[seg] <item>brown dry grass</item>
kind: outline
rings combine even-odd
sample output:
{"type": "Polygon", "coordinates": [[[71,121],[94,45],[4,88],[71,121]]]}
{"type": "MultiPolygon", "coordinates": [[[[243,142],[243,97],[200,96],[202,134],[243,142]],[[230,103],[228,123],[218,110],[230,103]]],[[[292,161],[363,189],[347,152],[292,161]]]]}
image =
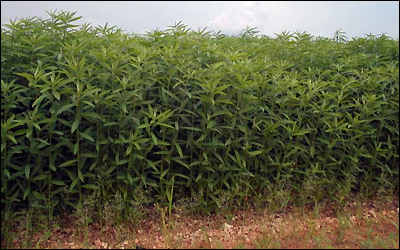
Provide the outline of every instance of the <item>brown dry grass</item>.
{"type": "MultiPolygon", "coordinates": [[[[376,201],[362,203],[353,201],[348,203],[340,213],[332,205],[328,205],[318,211],[307,209],[303,211],[289,206],[283,213],[273,213],[265,209],[257,209],[251,208],[244,211],[233,211],[211,216],[193,215],[187,214],[183,211],[175,212],[171,218],[167,217],[163,224],[160,212],[155,209],[150,209],[148,215],[140,224],[133,226],[128,223],[118,226],[109,224],[101,228],[99,224],[94,223],[85,228],[78,228],[71,223],[64,223],[61,227],[52,229],[52,233],[48,239],[44,238],[44,232],[34,233],[31,238],[31,245],[24,247],[53,248],[134,248],[138,246],[149,249],[170,248],[294,248],[399,248],[399,209],[398,200],[389,203],[376,201]],[[87,236],[85,240],[85,231],[87,236]]],[[[26,232],[15,227],[15,231],[19,236],[14,239],[12,248],[20,248],[24,246],[26,232]]]]}

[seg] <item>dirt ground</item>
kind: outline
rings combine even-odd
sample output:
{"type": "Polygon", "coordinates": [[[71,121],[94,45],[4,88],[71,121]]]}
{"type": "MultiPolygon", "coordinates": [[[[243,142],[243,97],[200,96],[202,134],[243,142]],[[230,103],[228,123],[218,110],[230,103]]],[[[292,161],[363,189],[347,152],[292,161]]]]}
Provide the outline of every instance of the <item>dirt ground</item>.
{"type": "Polygon", "coordinates": [[[118,226],[111,224],[101,226],[95,222],[86,227],[78,227],[69,220],[64,221],[59,227],[52,228],[51,234],[43,232],[36,232],[31,235],[31,241],[27,243],[25,230],[16,228],[15,232],[19,234],[13,240],[13,248],[57,248],[74,249],[81,248],[122,249],[143,248],[148,249],[171,248],[266,248],[358,248],[399,248],[399,209],[398,201],[382,203],[378,205],[374,202],[359,203],[350,201],[340,213],[331,206],[327,206],[317,211],[311,208],[301,211],[297,208],[290,207],[279,213],[273,213],[263,208],[250,208],[244,211],[232,211],[210,216],[185,214],[185,212],[175,210],[170,219],[167,214],[162,215],[154,208],[149,209],[147,216],[139,223],[135,225],[124,223],[118,226]]]}

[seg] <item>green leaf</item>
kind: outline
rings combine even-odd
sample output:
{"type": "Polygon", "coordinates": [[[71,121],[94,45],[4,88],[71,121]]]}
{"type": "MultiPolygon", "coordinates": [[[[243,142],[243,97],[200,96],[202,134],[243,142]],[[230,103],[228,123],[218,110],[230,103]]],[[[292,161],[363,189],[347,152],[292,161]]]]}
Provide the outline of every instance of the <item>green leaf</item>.
{"type": "Polygon", "coordinates": [[[193,127],[180,127],[181,129],[185,129],[195,131],[201,131],[201,129],[193,127]]]}
{"type": "Polygon", "coordinates": [[[74,164],[74,163],[78,161],[76,160],[70,160],[68,161],[67,161],[58,166],[60,168],[70,166],[74,164]]]}
{"type": "Polygon", "coordinates": [[[224,179],[223,178],[223,182],[228,189],[230,189],[230,186],[228,182],[224,179]]]}
{"type": "Polygon", "coordinates": [[[329,140],[320,138],[317,138],[317,140],[318,140],[325,144],[329,145],[330,144],[329,140]]]}
{"type": "Polygon", "coordinates": [[[332,149],[336,144],[337,143],[337,139],[336,138],[334,139],[329,143],[328,148],[328,149],[332,149]]]}
{"type": "Polygon", "coordinates": [[[41,102],[44,98],[49,97],[49,94],[50,93],[46,92],[43,94],[35,100],[35,101],[32,105],[32,107],[33,109],[36,105],[40,105],[41,102]]]}
{"type": "Polygon", "coordinates": [[[125,155],[129,155],[131,152],[133,148],[132,146],[129,146],[126,151],[125,155]]]}
{"type": "Polygon", "coordinates": [[[23,194],[23,200],[25,200],[27,196],[28,196],[30,192],[30,188],[29,188],[25,189],[25,190],[23,194]]]}
{"type": "Polygon", "coordinates": [[[91,112],[83,112],[85,113],[81,113],[81,116],[85,117],[89,117],[95,119],[103,120],[100,116],[99,114],[91,112]]]}
{"type": "Polygon", "coordinates": [[[314,157],[315,151],[315,150],[314,146],[311,146],[310,149],[310,153],[311,157],[314,157]]]}
{"type": "Polygon", "coordinates": [[[238,165],[241,167],[242,167],[242,163],[241,158],[239,153],[235,150],[235,153],[238,165]]]}
{"type": "Polygon", "coordinates": [[[372,158],[372,155],[368,153],[364,153],[360,155],[363,156],[367,158],[372,158]]]}
{"type": "Polygon", "coordinates": [[[133,156],[134,156],[138,159],[140,159],[145,160],[146,158],[142,155],[137,154],[133,154],[133,156]]]}
{"type": "Polygon", "coordinates": [[[140,125],[136,128],[139,129],[150,127],[150,124],[141,124],[143,125],[140,125]]]}
{"type": "Polygon", "coordinates": [[[37,176],[32,179],[32,181],[42,180],[48,178],[48,175],[44,174],[41,174],[37,176]]]}
{"type": "Polygon", "coordinates": [[[94,106],[92,103],[87,101],[83,101],[83,103],[84,103],[94,108],[95,108],[95,104],[94,106]]]}
{"type": "Polygon", "coordinates": [[[75,179],[71,184],[69,191],[70,193],[76,185],[79,180],[78,176],[76,179],[75,177],[75,179]]]}
{"type": "Polygon", "coordinates": [[[220,163],[224,163],[224,161],[219,153],[215,152],[212,153],[222,162],[220,163]]]}
{"type": "Polygon", "coordinates": [[[30,171],[30,165],[25,165],[25,174],[27,179],[29,179],[30,171]]]}
{"type": "Polygon", "coordinates": [[[57,100],[60,100],[60,95],[57,91],[53,89],[52,92],[54,96],[57,100]]]}
{"type": "Polygon", "coordinates": [[[121,174],[119,175],[115,178],[123,180],[126,179],[126,175],[125,174],[121,174]]]}
{"type": "Polygon", "coordinates": [[[104,126],[108,126],[119,125],[119,123],[117,122],[108,122],[104,124],[104,126]]]}
{"type": "Polygon", "coordinates": [[[79,147],[79,142],[78,142],[73,146],[74,154],[75,156],[77,152],[79,147]]]}
{"type": "Polygon", "coordinates": [[[135,141],[138,143],[144,143],[149,141],[151,139],[147,138],[142,138],[135,141]]]}
{"type": "Polygon", "coordinates": [[[263,153],[263,151],[253,151],[248,153],[252,156],[258,155],[263,153]]]}
{"type": "Polygon", "coordinates": [[[13,144],[17,144],[17,142],[14,137],[13,135],[9,134],[5,135],[13,142],[15,143],[13,144]]]}
{"type": "Polygon", "coordinates": [[[204,169],[211,172],[215,172],[215,170],[209,166],[205,166],[204,169]]]}
{"type": "Polygon", "coordinates": [[[27,131],[26,132],[26,138],[28,138],[32,135],[33,131],[33,128],[30,126],[29,126],[27,131]]]}
{"type": "Polygon", "coordinates": [[[187,164],[182,161],[178,159],[172,159],[175,161],[186,167],[187,169],[191,169],[190,168],[187,164]]]}
{"type": "Polygon", "coordinates": [[[151,136],[155,145],[157,145],[157,138],[154,134],[154,133],[151,132],[151,136]]]}
{"type": "Polygon", "coordinates": [[[202,173],[200,173],[197,177],[195,181],[198,182],[200,179],[201,181],[202,176],[202,173]]]}
{"type": "Polygon", "coordinates": [[[215,116],[226,114],[230,116],[234,116],[227,110],[221,110],[219,111],[218,111],[214,113],[210,116],[210,118],[217,117],[215,116]]]}
{"type": "Polygon", "coordinates": [[[207,180],[209,181],[207,183],[210,190],[213,191],[213,184],[211,180],[207,180]]]}
{"type": "Polygon", "coordinates": [[[175,173],[174,175],[173,173],[173,180],[174,178],[175,177],[177,176],[183,178],[187,180],[191,179],[190,178],[184,175],[179,173],[175,173]]]}
{"type": "Polygon", "coordinates": [[[6,169],[4,169],[4,173],[7,177],[9,180],[11,177],[10,172],[6,169]]]}
{"type": "Polygon", "coordinates": [[[308,130],[304,129],[300,131],[299,131],[293,134],[296,136],[302,135],[312,132],[310,131],[314,131],[310,129],[308,130]]]}
{"type": "Polygon", "coordinates": [[[66,185],[63,181],[57,180],[51,180],[50,183],[61,186],[64,185],[66,185]]]}
{"type": "Polygon", "coordinates": [[[81,185],[82,188],[91,189],[95,189],[93,190],[101,189],[99,187],[93,184],[84,184],[86,185],[81,185]]]}
{"type": "Polygon", "coordinates": [[[175,145],[177,149],[179,154],[181,157],[182,159],[183,157],[183,155],[182,150],[179,144],[177,142],[175,145]]]}
{"type": "Polygon", "coordinates": [[[83,175],[81,171],[81,170],[78,169],[78,175],[80,179],[82,182],[83,184],[84,182],[84,180],[83,175]]]}
{"type": "Polygon", "coordinates": [[[348,154],[347,158],[348,157],[353,161],[356,163],[358,162],[358,158],[353,156],[349,156],[348,154]]]}
{"type": "Polygon", "coordinates": [[[11,198],[10,196],[9,198],[11,201],[20,202],[20,200],[16,198],[19,194],[20,190],[19,188],[14,194],[11,198]]]}
{"type": "Polygon", "coordinates": [[[98,156],[98,154],[96,153],[85,153],[81,154],[82,157],[95,158],[99,157],[98,156]]]}
{"type": "Polygon", "coordinates": [[[196,162],[192,162],[189,166],[192,166],[199,165],[202,163],[199,161],[194,161],[196,162]]]}
{"type": "Polygon", "coordinates": [[[206,153],[207,152],[203,152],[203,156],[206,162],[208,162],[208,157],[206,153]]]}
{"type": "Polygon", "coordinates": [[[169,171],[169,167],[167,170],[166,168],[160,176],[160,180],[163,179],[163,178],[167,173],[169,171]]]}
{"type": "Polygon", "coordinates": [[[86,139],[87,139],[94,142],[95,141],[90,135],[83,132],[80,132],[80,135],[86,139]]]}
{"type": "Polygon", "coordinates": [[[174,129],[174,127],[170,125],[162,123],[157,123],[157,125],[158,125],[170,128],[174,129]]]}
{"type": "Polygon", "coordinates": [[[127,178],[131,186],[133,184],[133,180],[130,174],[128,172],[127,174],[127,178]]]}
{"type": "Polygon", "coordinates": [[[52,164],[51,163],[50,168],[51,170],[56,171],[57,170],[55,166],[52,164]]]}
{"type": "Polygon", "coordinates": [[[90,172],[97,166],[97,161],[96,161],[94,162],[93,162],[89,169],[89,173],[90,172]]]}
{"type": "Polygon", "coordinates": [[[133,142],[132,141],[133,145],[135,145],[138,150],[141,150],[141,148],[137,142],[133,142]]]}
{"type": "Polygon", "coordinates": [[[196,142],[200,142],[204,140],[206,137],[206,135],[202,135],[196,142]]]}
{"type": "Polygon", "coordinates": [[[129,162],[129,159],[124,159],[122,160],[117,162],[117,165],[121,165],[125,164],[129,162]]]}
{"type": "Polygon", "coordinates": [[[70,110],[71,107],[75,106],[75,104],[69,104],[67,105],[66,105],[60,108],[55,114],[55,116],[56,116],[65,111],[70,110]]]}
{"type": "Polygon", "coordinates": [[[299,149],[299,147],[296,147],[290,151],[285,157],[286,158],[288,158],[292,155],[296,153],[299,149]]]}
{"type": "MultiPolygon", "coordinates": [[[[40,126],[36,123],[33,123],[33,127],[34,126],[40,131],[41,130],[40,126]]],[[[48,143],[48,145],[49,145],[49,144],[48,143]]]]}
{"type": "Polygon", "coordinates": [[[111,166],[108,170],[107,170],[105,174],[108,175],[112,173],[116,168],[116,165],[111,166]]]}
{"type": "Polygon", "coordinates": [[[75,133],[74,132],[77,128],[79,124],[80,120],[77,116],[73,124],[72,125],[71,129],[71,133],[75,133]]]}
{"type": "Polygon", "coordinates": [[[148,164],[149,164],[152,169],[154,169],[154,172],[155,170],[158,174],[158,169],[156,167],[155,163],[147,159],[146,160],[148,164]]]}
{"type": "Polygon", "coordinates": [[[207,129],[210,129],[214,127],[215,123],[215,121],[211,120],[208,122],[207,129]]]}

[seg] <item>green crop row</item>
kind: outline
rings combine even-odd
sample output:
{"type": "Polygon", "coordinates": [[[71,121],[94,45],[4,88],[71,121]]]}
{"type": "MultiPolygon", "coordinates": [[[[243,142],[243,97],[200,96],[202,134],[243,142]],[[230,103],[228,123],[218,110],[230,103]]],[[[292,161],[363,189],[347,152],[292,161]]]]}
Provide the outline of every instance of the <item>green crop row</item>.
{"type": "Polygon", "coordinates": [[[264,196],[266,191],[289,190],[294,200],[318,201],[325,198],[342,200],[353,191],[372,193],[399,189],[399,41],[383,35],[345,40],[342,32],[337,32],[334,38],[314,37],[305,32],[283,32],[275,38],[257,35],[257,31],[249,28],[239,36],[229,36],[200,30],[195,33],[179,22],[165,31],[154,30],[143,36],[125,33],[115,27],[70,24],[80,18],[69,12],[54,13],[47,20],[29,18],[11,22],[1,34],[1,213],[26,208],[34,198],[43,201],[51,219],[54,209],[63,205],[80,206],[87,195],[93,194],[101,205],[119,192],[127,206],[135,202],[135,189],[152,187],[154,197],[171,207],[178,194],[199,199],[199,207],[208,212],[222,206],[222,196],[229,202],[240,202],[248,196],[264,196]]]}

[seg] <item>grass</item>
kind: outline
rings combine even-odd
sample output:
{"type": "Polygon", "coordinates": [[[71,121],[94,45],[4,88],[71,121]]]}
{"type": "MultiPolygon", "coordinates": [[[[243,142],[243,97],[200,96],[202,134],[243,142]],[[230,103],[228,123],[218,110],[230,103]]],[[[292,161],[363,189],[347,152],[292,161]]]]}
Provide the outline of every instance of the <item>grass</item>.
{"type": "Polygon", "coordinates": [[[179,217],[174,216],[175,212],[169,217],[167,208],[161,209],[165,216],[164,224],[159,210],[148,211],[148,216],[141,222],[135,225],[125,222],[120,225],[108,223],[102,228],[96,223],[89,224],[80,230],[73,226],[73,222],[54,229],[50,234],[43,230],[32,230],[28,233],[26,229],[17,226],[13,227],[11,234],[13,238],[12,242],[2,241],[2,248],[81,248],[85,249],[98,248],[130,248],[143,247],[148,249],[159,248],[173,248],[177,249],[190,248],[204,248],[208,249],[233,248],[241,249],[256,248],[261,249],[284,248],[309,248],[316,249],[327,248],[383,248],[394,249],[399,247],[399,221],[398,200],[378,205],[378,200],[372,200],[359,206],[357,200],[346,203],[339,213],[333,204],[321,205],[317,217],[315,213],[315,208],[311,207],[304,210],[297,207],[286,208],[280,213],[272,212],[267,209],[258,210],[253,206],[245,210],[238,210],[233,213],[224,212],[219,214],[207,215],[198,214],[198,218],[194,221],[190,213],[181,213],[179,217]]]}

